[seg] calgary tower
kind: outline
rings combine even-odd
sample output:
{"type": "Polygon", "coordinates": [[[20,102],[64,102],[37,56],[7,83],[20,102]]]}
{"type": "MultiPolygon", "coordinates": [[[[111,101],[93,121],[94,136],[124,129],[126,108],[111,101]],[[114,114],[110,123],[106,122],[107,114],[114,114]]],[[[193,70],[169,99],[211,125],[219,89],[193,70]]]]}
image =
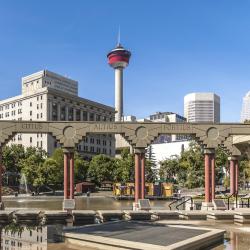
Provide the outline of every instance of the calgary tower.
{"type": "Polygon", "coordinates": [[[120,43],[120,41],[118,41],[117,47],[110,52],[109,52],[107,56],[109,65],[114,68],[115,72],[115,112],[116,110],[115,117],[115,121],[123,121],[123,73],[123,69],[128,66],[130,57],[131,56],[131,52],[123,48],[123,47],[120,43]]]}

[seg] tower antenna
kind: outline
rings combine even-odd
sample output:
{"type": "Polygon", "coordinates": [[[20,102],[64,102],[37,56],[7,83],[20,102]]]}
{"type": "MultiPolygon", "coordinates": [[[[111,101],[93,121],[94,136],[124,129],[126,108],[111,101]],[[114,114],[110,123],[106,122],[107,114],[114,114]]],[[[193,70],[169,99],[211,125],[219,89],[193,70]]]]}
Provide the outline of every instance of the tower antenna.
{"type": "Polygon", "coordinates": [[[118,31],[118,35],[117,46],[119,47],[121,45],[120,42],[120,25],[118,31]]]}

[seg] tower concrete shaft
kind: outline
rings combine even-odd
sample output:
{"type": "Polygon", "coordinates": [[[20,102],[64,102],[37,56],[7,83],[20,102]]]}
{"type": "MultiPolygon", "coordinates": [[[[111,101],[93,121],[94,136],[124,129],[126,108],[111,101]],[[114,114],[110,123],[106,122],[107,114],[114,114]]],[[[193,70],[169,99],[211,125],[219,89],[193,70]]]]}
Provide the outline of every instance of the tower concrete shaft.
{"type": "Polygon", "coordinates": [[[123,68],[121,67],[117,68],[115,68],[115,110],[116,112],[115,117],[115,121],[119,122],[122,121],[123,121],[123,68]]]}

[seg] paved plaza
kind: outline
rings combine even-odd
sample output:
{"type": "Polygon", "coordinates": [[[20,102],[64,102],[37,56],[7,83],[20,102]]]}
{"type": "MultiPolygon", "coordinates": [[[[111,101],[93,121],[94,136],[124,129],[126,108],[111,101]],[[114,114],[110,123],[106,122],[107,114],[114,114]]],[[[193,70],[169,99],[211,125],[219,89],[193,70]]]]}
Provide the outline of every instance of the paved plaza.
{"type": "Polygon", "coordinates": [[[65,236],[69,242],[73,242],[77,244],[82,244],[86,246],[99,247],[102,249],[113,249],[113,247],[121,249],[198,249],[203,243],[202,247],[206,245],[206,240],[209,239],[209,246],[221,242],[222,243],[224,231],[222,230],[199,227],[193,227],[186,225],[174,225],[160,224],[152,222],[144,222],[125,221],[121,222],[114,222],[97,225],[82,227],[71,229],[66,229],[65,236]]]}

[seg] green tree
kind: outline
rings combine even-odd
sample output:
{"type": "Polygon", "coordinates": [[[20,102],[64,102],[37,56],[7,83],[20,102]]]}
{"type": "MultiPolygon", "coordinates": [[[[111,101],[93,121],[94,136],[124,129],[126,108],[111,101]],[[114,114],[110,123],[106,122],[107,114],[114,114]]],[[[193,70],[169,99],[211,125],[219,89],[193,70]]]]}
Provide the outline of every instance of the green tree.
{"type": "Polygon", "coordinates": [[[122,183],[134,181],[134,156],[130,154],[129,149],[130,148],[126,148],[122,150],[121,154],[121,158],[116,158],[115,160],[114,179],[115,182],[122,182],[122,183]]]}
{"type": "Polygon", "coordinates": [[[45,160],[41,154],[40,153],[36,153],[32,155],[31,154],[28,158],[20,160],[21,173],[25,175],[27,180],[27,183],[32,185],[36,187],[39,186],[40,182],[39,170],[44,162],[45,160]]]}
{"type": "Polygon", "coordinates": [[[147,148],[146,153],[145,170],[145,180],[148,182],[154,182],[157,178],[157,168],[156,170],[157,161],[155,157],[155,155],[153,151],[152,145],[151,145],[147,148]]]}
{"type": "Polygon", "coordinates": [[[225,175],[223,179],[223,186],[224,186],[226,191],[227,191],[229,186],[230,186],[230,180],[229,176],[225,175]]]}
{"type": "Polygon", "coordinates": [[[250,162],[246,156],[243,156],[240,162],[239,169],[239,180],[240,184],[241,184],[245,187],[247,182],[248,184],[250,180],[250,162]]]}
{"type": "Polygon", "coordinates": [[[53,153],[51,157],[53,159],[57,162],[58,166],[61,166],[62,169],[64,166],[64,156],[63,149],[61,148],[56,148],[53,153]]]}
{"type": "Polygon", "coordinates": [[[216,150],[215,153],[215,183],[217,184],[221,182],[223,182],[224,176],[225,175],[223,170],[225,169],[227,174],[228,172],[228,167],[227,169],[228,163],[227,165],[228,160],[228,156],[229,156],[227,152],[223,148],[219,146],[216,150]]]}
{"type": "Polygon", "coordinates": [[[98,185],[100,186],[103,181],[114,181],[114,180],[115,160],[112,158],[106,155],[101,154],[92,158],[88,170],[88,177],[94,182],[98,185]]]}
{"type": "Polygon", "coordinates": [[[75,153],[74,160],[74,168],[75,182],[78,183],[83,181],[86,180],[88,172],[89,164],[91,164],[87,161],[83,160],[83,158],[77,153],[75,153]]]}
{"type": "Polygon", "coordinates": [[[3,165],[5,166],[5,170],[9,172],[13,172],[18,173],[21,171],[20,166],[20,161],[26,158],[25,149],[22,145],[16,145],[14,144],[10,146],[5,146],[3,149],[3,165]]]}
{"type": "Polygon", "coordinates": [[[168,158],[165,160],[160,162],[160,168],[159,172],[160,178],[164,180],[165,181],[173,181],[176,176],[179,172],[179,158],[178,156],[174,156],[176,157],[168,158]]]}
{"type": "Polygon", "coordinates": [[[47,158],[44,162],[44,163],[39,165],[38,169],[37,173],[38,171],[37,179],[35,183],[38,187],[39,186],[45,185],[50,186],[54,189],[55,186],[56,188],[56,185],[62,185],[63,181],[63,177],[64,171],[62,167],[52,158],[47,158]]]}
{"type": "Polygon", "coordinates": [[[179,163],[179,167],[180,167],[177,177],[178,181],[186,186],[186,187],[191,188],[199,187],[204,186],[204,157],[201,148],[197,143],[193,142],[191,142],[188,149],[182,152],[179,163]]]}

